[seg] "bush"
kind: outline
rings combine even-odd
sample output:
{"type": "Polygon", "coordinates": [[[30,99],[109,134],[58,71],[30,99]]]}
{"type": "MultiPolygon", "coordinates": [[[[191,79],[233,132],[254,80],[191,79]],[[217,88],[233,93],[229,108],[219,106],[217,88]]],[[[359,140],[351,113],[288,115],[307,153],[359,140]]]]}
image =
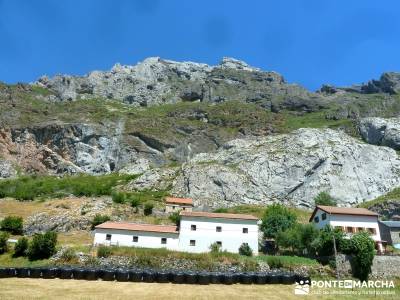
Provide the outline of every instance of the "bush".
{"type": "Polygon", "coordinates": [[[253,254],[251,247],[246,243],[243,243],[239,248],[239,254],[241,255],[248,256],[252,256],[253,254]]]}
{"type": "Polygon", "coordinates": [[[32,240],[29,244],[27,253],[30,260],[46,259],[53,255],[56,251],[57,235],[55,232],[50,231],[43,234],[35,234],[32,240]]]}
{"type": "Polygon", "coordinates": [[[276,244],[281,248],[290,248],[292,252],[294,252],[299,255],[310,254],[315,255],[317,246],[314,241],[319,238],[319,230],[315,228],[314,224],[296,224],[296,225],[284,231],[278,233],[276,240],[276,244]]]}
{"type": "Polygon", "coordinates": [[[267,263],[271,269],[278,269],[283,267],[284,266],[283,262],[279,257],[275,256],[269,256],[271,257],[267,257],[267,263]]]}
{"type": "Polygon", "coordinates": [[[28,243],[28,239],[24,237],[20,237],[22,238],[18,239],[17,243],[16,243],[14,248],[14,252],[13,256],[16,257],[25,256],[27,255],[28,243]]]}
{"type": "Polygon", "coordinates": [[[134,196],[130,196],[129,199],[129,200],[131,207],[135,208],[136,210],[136,212],[138,212],[138,208],[141,202],[139,198],[134,196]]]}
{"type": "Polygon", "coordinates": [[[262,223],[261,228],[264,233],[265,237],[270,238],[276,238],[278,233],[287,229],[291,227],[295,224],[297,218],[295,214],[285,207],[281,205],[277,204],[273,204],[267,208],[262,219],[262,223]]]}
{"type": "Polygon", "coordinates": [[[9,237],[9,234],[6,232],[0,232],[0,254],[6,253],[8,250],[8,246],[7,241],[9,237]]]}
{"type": "Polygon", "coordinates": [[[320,192],[314,199],[315,206],[316,205],[320,205],[333,206],[337,206],[337,201],[326,192],[320,192]]]}
{"type": "Polygon", "coordinates": [[[118,192],[113,192],[112,195],[112,201],[115,203],[121,204],[125,203],[126,199],[126,195],[124,193],[118,192]]]}
{"type": "Polygon", "coordinates": [[[212,243],[209,247],[211,253],[217,253],[221,252],[221,246],[215,242],[216,243],[212,243]]]}
{"type": "Polygon", "coordinates": [[[91,230],[94,230],[97,225],[101,224],[110,220],[110,217],[107,215],[96,214],[91,222],[91,230]]]}
{"type": "Polygon", "coordinates": [[[19,235],[23,233],[23,218],[18,216],[6,216],[0,223],[0,230],[10,232],[8,233],[19,235]]]}
{"type": "Polygon", "coordinates": [[[144,215],[146,216],[151,215],[154,207],[154,204],[151,202],[146,202],[144,206],[144,215]]]}
{"type": "Polygon", "coordinates": [[[312,241],[311,247],[313,247],[319,256],[330,256],[334,255],[334,240],[335,240],[337,251],[341,251],[344,246],[347,240],[344,238],[344,234],[341,230],[336,228],[334,229],[328,226],[320,230],[318,237],[312,241]]]}
{"type": "Polygon", "coordinates": [[[176,224],[176,226],[179,226],[181,218],[180,214],[178,213],[180,212],[173,212],[169,217],[169,218],[172,222],[176,224]]]}
{"type": "Polygon", "coordinates": [[[59,261],[66,263],[69,263],[77,261],[77,256],[75,252],[72,248],[67,248],[63,250],[60,256],[59,261]]]}
{"type": "Polygon", "coordinates": [[[366,281],[368,278],[371,271],[371,267],[372,265],[375,252],[375,246],[374,242],[371,238],[367,232],[360,232],[355,234],[351,238],[351,249],[353,256],[353,269],[352,267],[354,277],[358,278],[362,281],[366,281]]]}
{"type": "Polygon", "coordinates": [[[110,256],[111,254],[111,249],[109,247],[102,245],[98,247],[97,252],[97,256],[99,257],[106,258],[110,256]]]}

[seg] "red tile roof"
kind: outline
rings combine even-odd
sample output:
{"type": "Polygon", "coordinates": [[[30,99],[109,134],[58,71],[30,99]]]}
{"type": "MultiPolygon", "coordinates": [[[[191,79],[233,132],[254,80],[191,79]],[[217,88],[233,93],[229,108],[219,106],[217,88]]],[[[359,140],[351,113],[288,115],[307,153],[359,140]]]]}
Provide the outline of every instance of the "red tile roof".
{"type": "Polygon", "coordinates": [[[165,201],[166,203],[181,204],[193,205],[193,200],[190,198],[182,198],[170,197],[166,197],[165,201]]]}
{"type": "Polygon", "coordinates": [[[352,215],[373,216],[378,216],[378,214],[369,210],[365,208],[356,208],[338,207],[319,205],[317,205],[314,210],[311,216],[309,221],[311,222],[313,219],[318,209],[319,209],[330,214],[337,214],[352,215]]]}
{"type": "Polygon", "coordinates": [[[119,230],[140,231],[150,232],[171,233],[178,233],[178,231],[177,226],[165,225],[140,224],[125,222],[112,222],[108,221],[108,222],[103,223],[94,227],[97,229],[115,229],[119,230]]]}
{"type": "Polygon", "coordinates": [[[240,214],[224,213],[220,213],[200,212],[195,212],[181,211],[180,214],[181,216],[196,217],[215,218],[234,219],[256,220],[258,220],[258,218],[254,216],[250,215],[240,214]]]}

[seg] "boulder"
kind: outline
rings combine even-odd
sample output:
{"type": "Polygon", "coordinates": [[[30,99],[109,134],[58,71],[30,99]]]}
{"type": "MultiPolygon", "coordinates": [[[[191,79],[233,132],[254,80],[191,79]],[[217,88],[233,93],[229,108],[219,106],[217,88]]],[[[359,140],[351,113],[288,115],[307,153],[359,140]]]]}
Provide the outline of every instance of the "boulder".
{"type": "Polygon", "coordinates": [[[359,130],[362,137],[366,142],[374,145],[378,145],[387,146],[392,148],[396,150],[400,150],[400,118],[391,118],[387,119],[370,117],[372,118],[362,118],[359,123],[359,130]]]}

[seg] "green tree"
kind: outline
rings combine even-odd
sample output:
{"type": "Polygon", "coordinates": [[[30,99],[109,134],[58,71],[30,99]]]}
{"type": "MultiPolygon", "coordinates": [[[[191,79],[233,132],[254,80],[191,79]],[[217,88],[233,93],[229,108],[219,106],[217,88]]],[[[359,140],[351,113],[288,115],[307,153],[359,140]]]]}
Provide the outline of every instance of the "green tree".
{"type": "Polygon", "coordinates": [[[262,219],[262,223],[261,228],[264,233],[265,237],[270,238],[276,238],[279,232],[284,231],[293,226],[296,222],[296,215],[287,208],[279,204],[273,204],[267,208],[262,219]]]}
{"type": "Polygon", "coordinates": [[[239,248],[239,254],[241,255],[248,256],[252,256],[253,254],[253,252],[251,248],[248,244],[249,243],[242,243],[240,247],[239,248]]]}
{"type": "Polygon", "coordinates": [[[333,206],[337,206],[337,202],[329,193],[325,192],[320,192],[314,199],[315,206],[316,205],[320,205],[333,206]]]}
{"type": "Polygon", "coordinates": [[[178,212],[173,212],[170,216],[169,214],[169,218],[174,224],[175,222],[176,226],[179,226],[181,218],[180,213],[178,212]]]}
{"type": "Polygon", "coordinates": [[[212,253],[217,253],[221,251],[221,246],[215,242],[213,243],[209,246],[211,254],[212,253]]]}
{"type": "Polygon", "coordinates": [[[110,220],[110,217],[107,215],[96,214],[91,222],[91,230],[94,230],[97,225],[101,224],[110,220]]]}
{"type": "Polygon", "coordinates": [[[371,238],[367,232],[358,232],[351,237],[351,249],[353,256],[353,275],[362,281],[366,281],[371,273],[371,267],[373,262],[375,251],[375,246],[374,242],[371,238]]]}
{"type": "Polygon", "coordinates": [[[147,201],[144,205],[144,215],[146,216],[151,215],[154,207],[154,204],[153,203],[149,201],[148,203],[147,201]]]}
{"type": "Polygon", "coordinates": [[[6,216],[0,223],[0,230],[10,232],[8,233],[19,235],[23,233],[23,218],[18,216],[6,216]]]}
{"type": "Polygon", "coordinates": [[[50,231],[43,234],[35,234],[32,240],[29,244],[27,253],[30,260],[46,259],[53,255],[56,252],[57,234],[54,232],[50,231]]]}
{"type": "Polygon", "coordinates": [[[6,253],[8,250],[8,246],[7,242],[9,237],[9,233],[5,232],[0,232],[0,254],[6,253]]]}
{"type": "Polygon", "coordinates": [[[319,238],[319,230],[315,228],[314,224],[295,224],[294,226],[284,231],[279,232],[276,239],[277,245],[282,248],[290,248],[294,252],[300,255],[305,254],[310,254],[315,255],[316,251],[315,245],[314,241],[319,238]]]}
{"type": "Polygon", "coordinates": [[[24,237],[20,237],[14,247],[14,252],[13,257],[27,256],[27,251],[29,243],[28,244],[28,239],[24,237]]]}
{"type": "Polygon", "coordinates": [[[334,255],[334,242],[336,243],[336,247],[337,251],[341,251],[342,248],[345,243],[344,233],[340,229],[336,228],[334,230],[331,226],[327,226],[320,231],[318,237],[312,241],[310,246],[314,249],[319,256],[330,256],[334,255]]]}

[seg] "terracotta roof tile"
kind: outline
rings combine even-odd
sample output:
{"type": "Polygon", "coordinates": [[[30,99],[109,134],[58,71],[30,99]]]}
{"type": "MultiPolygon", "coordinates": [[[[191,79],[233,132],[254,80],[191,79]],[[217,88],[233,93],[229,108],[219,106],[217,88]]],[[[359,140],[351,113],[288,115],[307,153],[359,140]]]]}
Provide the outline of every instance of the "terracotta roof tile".
{"type": "Polygon", "coordinates": [[[250,215],[240,214],[224,213],[220,213],[200,212],[195,212],[181,211],[180,214],[182,216],[196,217],[215,218],[234,219],[256,220],[258,220],[258,218],[254,216],[250,215]]]}
{"type": "Polygon", "coordinates": [[[100,224],[95,227],[97,229],[116,229],[120,230],[141,231],[151,232],[172,233],[178,233],[177,226],[165,225],[140,224],[125,222],[107,222],[100,224]]]}
{"type": "Polygon", "coordinates": [[[193,205],[193,200],[190,198],[182,198],[170,197],[166,197],[165,202],[167,203],[182,204],[193,205]]]}

